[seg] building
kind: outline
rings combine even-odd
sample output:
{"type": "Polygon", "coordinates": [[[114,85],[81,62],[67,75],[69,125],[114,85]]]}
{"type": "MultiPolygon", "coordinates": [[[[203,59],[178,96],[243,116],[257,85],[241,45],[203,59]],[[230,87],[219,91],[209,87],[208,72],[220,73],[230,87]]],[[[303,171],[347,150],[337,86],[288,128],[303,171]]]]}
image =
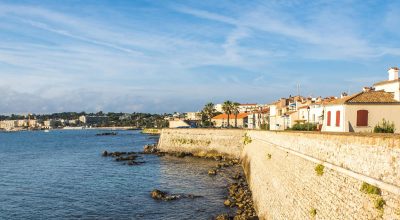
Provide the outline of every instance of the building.
{"type": "Polygon", "coordinates": [[[270,110],[269,107],[265,107],[257,110],[251,111],[253,112],[248,113],[248,128],[251,129],[260,129],[264,127],[267,128],[267,127],[269,123],[269,114],[270,110]]]}
{"type": "Polygon", "coordinates": [[[259,106],[257,104],[253,103],[248,103],[244,104],[240,104],[239,107],[239,112],[242,113],[248,113],[259,109],[259,106]]]}
{"type": "Polygon", "coordinates": [[[15,128],[16,126],[16,120],[2,120],[4,121],[0,121],[0,129],[5,130],[11,130],[15,128]]]}
{"type": "Polygon", "coordinates": [[[334,100],[325,104],[322,131],[337,132],[372,132],[375,126],[384,119],[394,123],[396,128],[397,128],[396,133],[400,131],[400,114],[399,116],[400,108],[400,102],[393,97],[395,97],[394,93],[385,92],[384,90],[376,91],[366,87],[362,92],[349,96],[334,100]]]}
{"type": "Polygon", "coordinates": [[[185,119],[188,120],[196,121],[200,121],[201,119],[201,113],[199,112],[187,112],[186,115],[185,119]]]}
{"type": "Polygon", "coordinates": [[[80,116],[78,120],[87,125],[97,126],[103,124],[103,123],[107,123],[109,118],[106,116],[80,116]]]}
{"type": "Polygon", "coordinates": [[[382,81],[374,84],[373,86],[376,91],[378,91],[383,90],[381,91],[389,92],[394,94],[394,99],[400,101],[400,85],[399,72],[399,68],[397,67],[390,67],[388,71],[388,80],[382,81]]]}
{"type": "Polygon", "coordinates": [[[190,128],[191,126],[191,124],[187,121],[182,119],[177,118],[169,120],[169,128],[190,128]]]}
{"type": "MultiPolygon", "coordinates": [[[[247,128],[248,124],[248,114],[246,113],[240,113],[236,116],[233,114],[229,115],[229,126],[231,127],[235,127],[235,125],[240,128],[247,128]],[[236,125],[235,122],[235,120],[236,121],[236,125]]],[[[211,120],[215,127],[228,127],[228,115],[226,114],[219,114],[211,119],[211,120]]]]}

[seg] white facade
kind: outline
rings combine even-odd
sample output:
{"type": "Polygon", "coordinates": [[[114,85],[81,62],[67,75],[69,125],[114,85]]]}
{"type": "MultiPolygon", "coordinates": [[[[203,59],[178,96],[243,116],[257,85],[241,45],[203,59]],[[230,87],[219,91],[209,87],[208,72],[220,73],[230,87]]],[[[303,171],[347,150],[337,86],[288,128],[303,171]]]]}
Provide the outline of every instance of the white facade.
{"type": "Polygon", "coordinates": [[[374,127],[384,119],[395,125],[395,133],[400,133],[400,105],[398,104],[387,105],[383,104],[354,104],[350,105],[346,104],[347,105],[334,105],[325,107],[325,112],[323,124],[322,131],[333,132],[373,132],[374,127]],[[365,109],[368,113],[367,122],[368,120],[367,126],[357,126],[357,111],[365,109]],[[340,111],[340,121],[339,126],[336,125],[336,111],[340,111]],[[327,117],[329,111],[331,111],[331,122],[328,126],[328,115],[327,117]]]}
{"type": "Polygon", "coordinates": [[[388,72],[389,76],[389,80],[385,82],[381,82],[374,85],[375,90],[377,91],[382,90],[386,92],[389,92],[394,93],[394,99],[400,101],[400,82],[398,76],[398,68],[390,68],[388,72]]]}
{"type": "Polygon", "coordinates": [[[346,132],[346,122],[345,113],[344,108],[345,110],[345,105],[329,105],[324,107],[324,117],[323,122],[322,131],[333,132],[346,132]],[[338,124],[336,124],[337,117],[337,112],[339,112],[339,119],[340,119],[338,124]],[[328,116],[330,113],[330,119],[329,116],[328,116]]]}
{"type": "Polygon", "coordinates": [[[9,130],[10,130],[16,127],[16,121],[14,120],[3,120],[5,121],[0,121],[0,129],[9,130]]]}

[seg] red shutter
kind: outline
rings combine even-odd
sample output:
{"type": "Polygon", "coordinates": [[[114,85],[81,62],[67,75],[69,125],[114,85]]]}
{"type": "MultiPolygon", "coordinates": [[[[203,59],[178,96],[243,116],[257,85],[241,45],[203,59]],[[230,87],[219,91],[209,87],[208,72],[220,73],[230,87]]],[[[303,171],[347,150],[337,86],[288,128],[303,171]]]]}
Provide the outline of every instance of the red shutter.
{"type": "Polygon", "coordinates": [[[330,126],[331,124],[331,111],[328,111],[327,114],[327,126],[330,126]]]}
{"type": "Polygon", "coordinates": [[[340,125],[340,111],[336,111],[336,124],[335,124],[338,128],[340,125]]]}
{"type": "Polygon", "coordinates": [[[357,126],[368,126],[368,111],[366,110],[358,110],[357,113],[357,126]]]}

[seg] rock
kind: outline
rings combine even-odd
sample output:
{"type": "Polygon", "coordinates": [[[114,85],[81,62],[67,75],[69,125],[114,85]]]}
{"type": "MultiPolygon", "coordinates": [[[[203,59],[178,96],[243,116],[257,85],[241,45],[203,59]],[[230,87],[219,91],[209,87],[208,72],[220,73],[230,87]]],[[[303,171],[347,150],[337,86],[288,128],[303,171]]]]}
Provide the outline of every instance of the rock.
{"type": "Polygon", "coordinates": [[[241,178],[241,174],[240,173],[236,173],[233,177],[232,175],[232,179],[233,179],[237,180],[241,178]]]}
{"type": "Polygon", "coordinates": [[[221,156],[214,156],[214,159],[217,161],[221,161],[223,157],[221,156]]]}
{"type": "Polygon", "coordinates": [[[216,220],[230,220],[231,219],[228,214],[222,214],[218,215],[215,219],[216,220]]]}
{"type": "Polygon", "coordinates": [[[145,145],[143,151],[143,153],[148,154],[154,154],[160,151],[158,150],[156,145],[154,144],[152,145],[145,145]]]}
{"type": "Polygon", "coordinates": [[[208,175],[212,176],[217,174],[217,170],[213,169],[209,169],[211,170],[208,170],[208,175]]]}
{"type": "Polygon", "coordinates": [[[116,157],[116,161],[124,161],[131,160],[131,161],[136,159],[138,156],[134,155],[130,155],[126,157],[121,156],[117,158],[116,157]]]}
{"type": "Polygon", "coordinates": [[[102,133],[96,134],[96,136],[104,136],[117,135],[117,133],[115,132],[106,132],[102,133]]]}
{"type": "Polygon", "coordinates": [[[224,201],[224,205],[227,206],[231,206],[232,203],[231,200],[228,199],[224,201]]]}
{"type": "Polygon", "coordinates": [[[154,199],[158,200],[162,200],[167,194],[167,193],[156,189],[151,192],[151,197],[154,199]]]}
{"type": "Polygon", "coordinates": [[[108,152],[107,151],[103,151],[102,155],[103,157],[107,157],[108,156],[108,152]]]}

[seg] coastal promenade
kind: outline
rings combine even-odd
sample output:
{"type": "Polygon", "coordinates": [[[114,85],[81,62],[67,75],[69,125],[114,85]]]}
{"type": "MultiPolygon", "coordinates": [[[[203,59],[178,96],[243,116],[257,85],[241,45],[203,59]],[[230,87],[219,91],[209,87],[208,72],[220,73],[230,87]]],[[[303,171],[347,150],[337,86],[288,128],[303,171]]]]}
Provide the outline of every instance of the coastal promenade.
{"type": "Polygon", "coordinates": [[[230,157],[240,158],[248,181],[253,194],[253,199],[258,216],[262,219],[400,219],[400,135],[355,134],[304,132],[280,132],[226,129],[163,129],[161,135],[158,146],[161,151],[172,152],[186,152],[201,156],[209,154],[214,155],[220,154],[230,157]]]}

